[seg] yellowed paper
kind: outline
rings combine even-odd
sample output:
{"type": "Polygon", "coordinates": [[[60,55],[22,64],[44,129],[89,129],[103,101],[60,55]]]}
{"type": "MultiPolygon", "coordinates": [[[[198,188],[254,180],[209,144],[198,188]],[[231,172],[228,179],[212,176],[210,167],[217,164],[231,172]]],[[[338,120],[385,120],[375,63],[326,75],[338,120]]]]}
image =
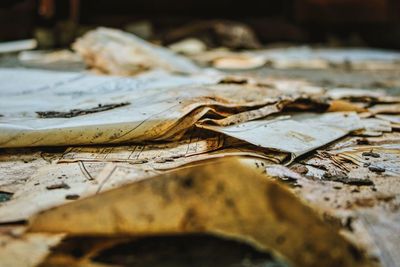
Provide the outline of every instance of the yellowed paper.
{"type": "Polygon", "coordinates": [[[141,181],[113,190],[99,194],[93,197],[49,210],[39,215],[31,222],[30,231],[65,232],[76,235],[109,235],[120,234],[137,236],[191,233],[208,233],[244,241],[266,251],[272,251],[283,257],[295,266],[352,266],[365,264],[364,260],[357,250],[334,230],[321,222],[318,216],[285,188],[253,170],[242,165],[237,161],[219,161],[213,163],[177,171],[141,181]],[[308,248],[305,254],[304,247],[308,248]]]}
{"type": "Polygon", "coordinates": [[[193,73],[200,72],[201,69],[194,64],[191,60],[175,53],[171,50],[149,43],[144,40],[139,38],[132,34],[115,29],[105,28],[99,28],[87,33],[76,41],[73,45],[73,49],[83,58],[88,66],[104,73],[116,75],[133,75],[145,71],[158,68],[173,72],[186,73],[193,73]]]}
{"type": "MultiPolygon", "coordinates": [[[[204,75],[187,77],[175,76],[160,72],[148,73],[134,79],[118,77],[102,77],[79,73],[55,73],[48,71],[12,69],[0,69],[0,77],[3,86],[0,97],[0,147],[49,146],[93,144],[113,144],[136,141],[135,142],[172,139],[188,130],[203,116],[209,112],[222,118],[241,112],[277,103],[285,98],[296,99],[297,96],[288,93],[286,97],[279,90],[252,85],[221,84],[213,85],[219,78],[212,75],[204,75]]],[[[240,121],[260,117],[246,116],[240,121]]]]}

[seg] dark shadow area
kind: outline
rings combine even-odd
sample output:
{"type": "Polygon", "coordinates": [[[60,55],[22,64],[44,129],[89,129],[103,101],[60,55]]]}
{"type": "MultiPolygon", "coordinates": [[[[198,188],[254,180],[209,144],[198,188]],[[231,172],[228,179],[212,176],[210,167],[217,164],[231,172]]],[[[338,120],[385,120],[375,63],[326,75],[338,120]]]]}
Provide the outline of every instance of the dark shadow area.
{"type": "MultiPolygon", "coordinates": [[[[92,257],[91,261],[98,263],[121,266],[150,267],[286,267],[289,266],[273,258],[271,254],[261,252],[248,245],[231,240],[228,240],[207,235],[183,235],[181,236],[162,236],[133,239],[125,239],[110,246],[105,244],[113,242],[113,239],[105,238],[67,238],[61,245],[55,249],[52,258],[49,258],[43,266],[66,266],[60,265],[60,258],[73,258],[78,261],[82,258],[87,257],[95,248],[104,247],[102,251],[97,251],[96,256],[92,257]]],[[[72,264],[70,260],[68,264],[72,264]]]]}

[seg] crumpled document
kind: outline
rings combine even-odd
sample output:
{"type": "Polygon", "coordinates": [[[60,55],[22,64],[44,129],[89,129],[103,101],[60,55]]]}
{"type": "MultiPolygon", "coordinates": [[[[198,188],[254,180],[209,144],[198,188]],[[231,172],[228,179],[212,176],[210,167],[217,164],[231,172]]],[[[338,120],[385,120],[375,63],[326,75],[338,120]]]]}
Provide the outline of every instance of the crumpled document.
{"type": "Polygon", "coordinates": [[[132,34],[124,32],[119,30],[107,28],[99,28],[87,33],[76,41],[73,45],[73,49],[82,57],[88,66],[102,73],[117,75],[134,75],[147,70],[156,69],[162,69],[171,72],[184,73],[188,74],[200,72],[200,68],[195,65],[191,60],[175,53],[171,50],[151,44],[140,38],[132,34]]]}
{"type": "MultiPolygon", "coordinates": [[[[204,136],[198,128],[197,134],[193,133],[179,141],[167,143],[118,146],[72,147],[68,148],[56,165],[51,168],[62,170],[69,167],[63,165],[73,162],[77,162],[89,164],[111,162],[123,162],[128,163],[134,175],[125,175],[125,180],[113,183],[120,186],[140,176],[148,177],[160,172],[192,165],[197,165],[201,162],[217,158],[231,156],[243,156],[265,160],[263,164],[290,163],[294,158],[331,142],[353,130],[358,128],[359,118],[353,113],[328,113],[326,114],[298,114],[291,117],[283,117],[273,120],[262,120],[231,126],[234,128],[239,127],[243,131],[235,132],[229,131],[230,127],[221,127],[217,129],[224,129],[227,136],[220,134],[204,136]],[[289,126],[275,125],[278,121],[289,126]],[[242,139],[242,141],[228,136],[228,135],[242,139]],[[245,127],[241,125],[254,125],[251,127],[245,127]],[[281,131],[276,135],[277,129],[281,131]]],[[[8,208],[0,209],[0,215],[7,211],[12,213],[4,217],[11,218],[16,209],[20,212],[27,209],[17,209],[13,208],[19,202],[26,200],[27,195],[31,195],[36,203],[43,203],[37,196],[41,196],[46,200],[42,206],[37,204],[35,209],[24,214],[31,215],[47,206],[55,206],[60,201],[54,201],[55,198],[50,197],[51,192],[44,190],[34,193],[35,189],[29,193],[18,193],[17,196],[23,196],[19,201],[10,201],[4,205],[8,208]]],[[[97,184],[101,184],[103,180],[111,182],[114,180],[99,174],[96,178],[97,184]]],[[[115,172],[129,168],[124,166],[111,164],[115,172]]],[[[64,195],[58,191],[58,199],[64,201],[64,195]]],[[[49,170],[43,170],[37,177],[41,177],[49,170]]],[[[79,196],[85,196],[87,191],[79,191],[79,196]]],[[[35,183],[38,179],[31,179],[30,183],[35,183]]],[[[215,126],[207,126],[215,130],[215,126]]]]}
{"type": "MultiPolygon", "coordinates": [[[[206,233],[243,241],[265,251],[272,251],[295,266],[367,266],[365,260],[358,250],[339,235],[337,231],[322,222],[318,216],[284,187],[237,161],[229,161],[225,160],[181,170],[160,176],[135,182],[129,185],[106,192],[43,212],[33,219],[30,224],[30,231],[53,233],[62,232],[74,235],[95,236],[129,235],[133,236],[200,233],[206,233]]],[[[113,172],[110,176],[121,175],[121,172],[113,172]]]]}
{"type": "MultiPolygon", "coordinates": [[[[196,109],[205,104],[214,104],[218,102],[211,99],[212,95],[196,90],[187,90],[177,89],[176,86],[185,86],[190,87],[200,84],[215,83],[216,77],[204,76],[190,77],[174,76],[161,72],[149,73],[135,79],[116,77],[102,77],[79,73],[66,73],[34,70],[12,69],[0,69],[0,76],[2,87],[0,94],[0,147],[87,144],[120,142],[134,138],[139,139],[149,139],[159,137],[172,129],[181,118],[190,113],[192,117],[200,116],[196,109]]],[[[191,125],[191,120],[185,122],[191,125]]]]}
{"type": "MultiPolygon", "coordinates": [[[[106,144],[117,144],[131,142],[178,140],[191,128],[201,120],[202,124],[226,126],[263,118],[286,110],[305,111],[326,111],[335,106],[335,111],[346,110],[360,111],[359,107],[350,103],[338,105],[336,99],[331,102],[323,97],[323,91],[303,86],[298,92],[289,88],[291,83],[269,85],[259,84],[255,82],[228,81],[219,75],[204,74],[187,77],[168,74],[164,72],[151,72],[134,78],[114,77],[102,77],[81,73],[70,73],[15,69],[1,69],[2,90],[0,94],[0,147],[19,147],[106,144]]],[[[341,97],[348,97],[349,93],[343,92],[341,97]]],[[[391,96],[391,102],[400,100],[391,96]]],[[[379,101],[386,96],[378,97],[379,101]]]]}
{"type": "Polygon", "coordinates": [[[276,163],[290,163],[294,158],[327,144],[349,133],[362,127],[361,121],[355,113],[333,113],[321,114],[303,113],[272,118],[236,124],[232,126],[223,127],[201,123],[197,126],[218,132],[205,134],[199,129],[192,131],[180,140],[175,142],[152,144],[141,144],[121,146],[72,147],[67,149],[58,163],[79,161],[96,162],[128,162],[146,168],[158,170],[165,170],[175,168],[213,158],[231,156],[245,156],[267,160],[276,163]]]}
{"type": "Polygon", "coordinates": [[[353,131],[363,128],[360,118],[356,113],[334,112],[330,113],[319,114],[307,113],[300,113],[292,115],[278,115],[273,118],[269,117],[265,119],[240,123],[230,126],[225,127],[203,124],[198,124],[199,127],[225,134],[232,137],[242,140],[257,146],[288,153],[290,153],[292,160],[297,157],[317,148],[327,144],[348,134],[353,131]]]}
{"type": "Polygon", "coordinates": [[[248,84],[215,84],[222,78],[218,75],[200,75],[188,77],[171,75],[164,72],[156,72],[148,73],[134,79],[119,77],[102,77],[81,73],[67,73],[33,70],[11,69],[0,69],[0,78],[3,86],[0,95],[0,147],[16,147],[49,146],[115,143],[178,139],[201,118],[205,116],[217,118],[213,121],[222,125],[256,119],[274,113],[301,98],[301,94],[296,94],[267,87],[248,84]],[[238,113],[231,119],[223,119],[238,113]],[[250,110],[256,111],[245,113],[250,110]]]}

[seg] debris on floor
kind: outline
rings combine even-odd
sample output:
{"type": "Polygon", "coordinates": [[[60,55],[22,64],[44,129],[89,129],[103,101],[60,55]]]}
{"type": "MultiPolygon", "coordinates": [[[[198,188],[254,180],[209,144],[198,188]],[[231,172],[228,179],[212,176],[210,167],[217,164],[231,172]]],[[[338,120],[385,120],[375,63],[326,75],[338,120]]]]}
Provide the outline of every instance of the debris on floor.
{"type": "Polygon", "coordinates": [[[195,73],[199,71],[198,67],[188,59],[176,54],[165,48],[156,46],[141,39],[132,34],[113,29],[104,28],[100,28],[86,34],[80,38],[74,43],[73,48],[84,60],[89,67],[106,74],[123,75],[132,75],[152,69],[158,68],[173,72],[184,73],[195,73]]]}
{"type": "MultiPolygon", "coordinates": [[[[224,242],[234,250],[240,245],[249,259],[262,265],[231,265],[241,266],[395,266],[399,262],[400,170],[400,96],[375,87],[344,86],[331,81],[325,86],[295,75],[262,75],[263,69],[282,70],[291,74],[293,69],[330,72],[368,73],[385,71],[394,74],[399,66],[400,53],[363,49],[342,49],[298,47],[235,51],[239,48],[259,48],[259,42],[245,26],[236,24],[234,32],[225,21],[213,21],[206,27],[213,29],[223,48],[210,47],[194,36],[205,29],[189,26],[170,33],[170,48],[155,45],[132,34],[108,28],[101,28],[88,32],[76,41],[65,58],[81,58],[89,70],[52,71],[36,68],[51,59],[45,52],[32,57],[35,68],[0,68],[0,263],[7,267],[28,266],[143,266],[127,250],[140,251],[144,245],[155,248],[154,240],[190,247],[197,249],[194,243],[203,242],[211,247],[224,242]],[[252,40],[246,46],[237,40],[252,40]]],[[[25,51],[22,61],[32,60],[25,51]]]]}

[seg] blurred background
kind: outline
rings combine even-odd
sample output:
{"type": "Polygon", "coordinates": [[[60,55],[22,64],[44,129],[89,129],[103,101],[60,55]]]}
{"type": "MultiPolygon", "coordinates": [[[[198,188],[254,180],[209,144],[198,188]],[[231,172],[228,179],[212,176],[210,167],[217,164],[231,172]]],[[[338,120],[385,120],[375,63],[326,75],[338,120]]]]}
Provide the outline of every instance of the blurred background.
{"type": "Polygon", "coordinates": [[[83,33],[99,25],[119,28],[136,34],[145,39],[165,45],[187,37],[195,36],[202,39],[210,46],[224,46],[227,41],[220,37],[225,34],[224,27],[229,26],[247,27],[255,33],[254,42],[246,42],[246,44],[232,44],[233,48],[250,48],[288,42],[295,43],[323,44],[330,46],[366,46],[395,49],[400,49],[400,0],[283,0],[279,1],[265,0],[206,0],[198,1],[176,0],[137,0],[133,1],[121,0],[106,1],[106,0],[1,0],[0,5],[0,42],[35,38],[40,48],[58,48],[67,46],[83,33]]]}

